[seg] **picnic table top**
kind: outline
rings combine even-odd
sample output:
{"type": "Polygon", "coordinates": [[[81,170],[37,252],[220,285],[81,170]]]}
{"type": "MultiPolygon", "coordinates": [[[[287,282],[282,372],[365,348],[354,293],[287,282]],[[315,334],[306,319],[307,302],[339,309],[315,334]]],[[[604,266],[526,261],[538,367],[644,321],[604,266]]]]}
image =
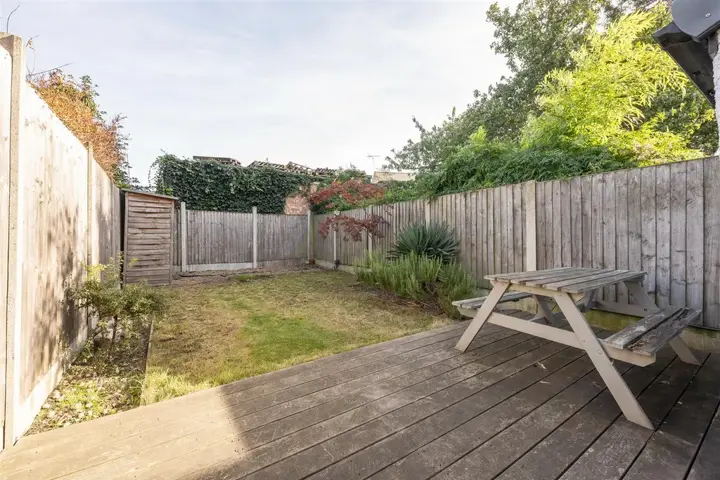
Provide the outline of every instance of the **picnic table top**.
{"type": "Polygon", "coordinates": [[[533,271],[486,275],[484,279],[500,282],[506,282],[512,285],[521,285],[574,294],[587,292],[630,280],[641,280],[647,272],[623,270],[567,267],[533,271]]]}

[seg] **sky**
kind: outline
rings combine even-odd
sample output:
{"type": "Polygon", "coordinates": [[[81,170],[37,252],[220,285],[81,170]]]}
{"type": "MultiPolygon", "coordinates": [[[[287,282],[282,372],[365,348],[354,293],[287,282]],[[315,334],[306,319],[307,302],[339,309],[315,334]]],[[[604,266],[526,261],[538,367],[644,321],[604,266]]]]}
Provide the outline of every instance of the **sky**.
{"type": "MultiPolygon", "coordinates": [[[[384,156],[419,136],[412,122],[413,115],[426,126],[441,122],[454,106],[461,110],[471,101],[474,89],[484,90],[507,73],[504,58],[491,52],[493,28],[484,15],[491,1],[457,2],[351,2],[347,1],[199,2],[71,2],[20,0],[20,8],[11,16],[9,31],[26,39],[33,36],[34,51],[27,51],[28,69],[37,72],[69,63],[64,70],[78,77],[88,74],[98,86],[100,107],[111,115],[124,114],[125,132],[130,135],[129,156],[133,176],[147,184],[149,166],[163,151],[187,158],[195,155],[233,157],[246,165],[257,159],[283,163],[291,161],[313,167],[346,167],[352,164],[369,172],[382,167],[384,156]]],[[[19,1],[0,0],[0,30],[4,30],[8,15],[19,1]]],[[[499,0],[501,6],[517,4],[516,0],[499,0]]]]}

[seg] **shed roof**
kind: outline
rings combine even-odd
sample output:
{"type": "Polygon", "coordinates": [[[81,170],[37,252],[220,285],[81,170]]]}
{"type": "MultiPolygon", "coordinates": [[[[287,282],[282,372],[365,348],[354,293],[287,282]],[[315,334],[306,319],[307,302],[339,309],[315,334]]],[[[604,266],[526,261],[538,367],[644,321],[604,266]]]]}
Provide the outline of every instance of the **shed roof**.
{"type": "Polygon", "coordinates": [[[122,192],[143,195],[161,198],[174,200],[175,201],[179,201],[179,198],[177,197],[165,195],[142,191],[138,190],[126,189],[121,189],[122,192]]]}

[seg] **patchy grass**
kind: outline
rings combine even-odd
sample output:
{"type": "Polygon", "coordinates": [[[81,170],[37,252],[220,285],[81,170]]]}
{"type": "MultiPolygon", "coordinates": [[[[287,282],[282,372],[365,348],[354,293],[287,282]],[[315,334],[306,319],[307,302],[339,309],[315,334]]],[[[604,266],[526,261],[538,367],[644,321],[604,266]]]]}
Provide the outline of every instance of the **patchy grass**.
{"type": "Polygon", "coordinates": [[[335,271],[312,271],[271,276],[241,276],[222,279],[218,282],[177,286],[170,289],[170,311],[164,320],[156,324],[143,396],[143,403],[151,403],[212,386],[219,385],[329,355],[448,324],[454,321],[443,314],[423,309],[417,304],[392,297],[385,293],[358,284],[353,275],[335,271]]]}
{"type": "Polygon", "coordinates": [[[93,341],[89,340],[75,362],[67,368],[60,383],[48,398],[26,434],[34,434],[111,414],[136,407],[140,404],[145,365],[147,342],[147,332],[142,332],[140,341],[136,340],[118,343],[110,355],[106,349],[94,350],[93,341]]]}

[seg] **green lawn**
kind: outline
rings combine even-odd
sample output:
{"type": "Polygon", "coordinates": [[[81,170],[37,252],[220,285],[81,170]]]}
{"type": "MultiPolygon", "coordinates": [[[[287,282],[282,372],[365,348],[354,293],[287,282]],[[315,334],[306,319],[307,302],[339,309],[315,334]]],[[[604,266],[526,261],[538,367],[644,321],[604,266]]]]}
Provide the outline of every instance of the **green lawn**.
{"type": "Polygon", "coordinates": [[[170,311],[166,318],[155,325],[150,359],[143,394],[143,402],[150,403],[271,371],[325,356],[448,324],[454,321],[443,314],[427,312],[416,305],[400,300],[358,284],[353,275],[341,272],[320,270],[254,277],[240,276],[221,279],[206,283],[180,285],[170,288],[170,311]]]}

